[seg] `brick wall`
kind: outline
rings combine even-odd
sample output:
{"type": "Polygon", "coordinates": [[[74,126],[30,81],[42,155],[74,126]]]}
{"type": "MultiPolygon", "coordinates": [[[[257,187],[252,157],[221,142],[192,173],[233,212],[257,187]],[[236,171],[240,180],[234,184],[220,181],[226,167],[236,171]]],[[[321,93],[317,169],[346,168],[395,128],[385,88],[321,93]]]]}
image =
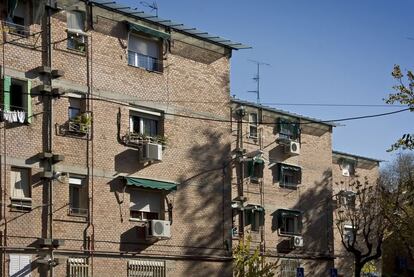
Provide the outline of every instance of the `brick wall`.
{"type": "MultiPolygon", "coordinates": [[[[53,153],[65,155],[65,160],[55,165],[55,171],[88,175],[90,218],[68,215],[69,201],[69,186],[65,178],[53,182],[53,237],[66,241],[55,253],[63,262],[55,267],[55,276],[66,275],[68,257],[86,257],[95,276],[126,276],[128,259],[166,260],[168,276],[231,276],[230,228],[231,224],[229,179],[224,170],[230,158],[230,127],[228,123],[193,119],[184,116],[229,119],[229,64],[230,50],[213,51],[207,42],[193,44],[181,41],[182,34],[172,37],[171,45],[164,45],[163,73],[156,73],[127,65],[126,46],[128,42],[126,25],[119,16],[96,7],[94,11],[94,30],[88,30],[89,49],[86,54],[67,49],[66,16],[64,11],[56,13],[52,19],[52,68],[64,70],[65,76],[53,81],[53,86],[67,92],[62,98],[53,100],[53,153]],[[171,240],[145,240],[143,224],[129,220],[130,189],[124,189],[124,175],[166,180],[179,183],[177,191],[166,195],[173,204],[171,240]],[[139,150],[122,145],[118,139],[118,118],[121,137],[129,130],[129,104],[153,109],[165,114],[161,128],[169,141],[163,153],[163,161],[158,163],[142,163],[139,159],[139,150]],[[69,97],[84,97],[88,90],[87,63],[89,67],[92,100],[87,101],[86,107],[93,115],[92,133],[88,136],[71,135],[67,132],[69,97]],[[88,251],[95,250],[93,258],[88,251]]],[[[42,276],[47,268],[34,261],[49,251],[38,249],[36,239],[47,236],[47,185],[39,178],[44,164],[35,156],[44,150],[47,135],[46,123],[49,116],[46,109],[46,96],[32,97],[32,108],[35,116],[31,125],[2,123],[1,140],[2,199],[6,202],[2,223],[3,246],[7,246],[2,264],[7,277],[9,256],[5,254],[24,252],[32,258],[32,276],[42,276]],[[28,212],[15,212],[10,209],[10,182],[9,174],[11,166],[31,168],[32,182],[32,210],[28,212]]],[[[20,38],[19,43],[5,43],[0,56],[3,72],[8,76],[31,81],[33,90],[46,79],[34,70],[43,63],[41,50],[47,49],[43,37],[20,38]]],[[[9,41],[17,37],[4,33],[2,39],[9,41]]],[[[41,25],[32,25],[31,32],[41,31],[41,25]]]]}

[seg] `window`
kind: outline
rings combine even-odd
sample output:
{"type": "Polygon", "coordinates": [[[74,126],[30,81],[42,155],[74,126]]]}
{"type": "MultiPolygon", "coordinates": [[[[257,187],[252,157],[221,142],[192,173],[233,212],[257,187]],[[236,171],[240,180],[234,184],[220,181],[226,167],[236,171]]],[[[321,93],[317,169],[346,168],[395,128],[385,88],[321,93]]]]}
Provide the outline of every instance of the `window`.
{"type": "Polygon", "coordinates": [[[130,115],[130,132],[133,133],[143,135],[147,137],[153,137],[153,138],[159,135],[159,125],[160,117],[158,116],[148,114],[132,113],[130,115]]]}
{"type": "Polygon", "coordinates": [[[12,208],[15,208],[21,210],[31,209],[32,205],[31,192],[30,169],[22,168],[12,167],[10,173],[10,183],[11,187],[10,191],[11,195],[11,204],[12,208]]]}
{"type": "Polygon", "coordinates": [[[128,277],[142,277],[146,276],[157,277],[165,277],[166,275],[165,261],[145,260],[132,260],[128,261],[128,277]]]}
{"type": "Polygon", "coordinates": [[[300,266],[300,262],[298,260],[288,259],[284,259],[282,260],[281,261],[281,277],[296,277],[297,275],[297,268],[301,267],[300,266]]]}
{"type": "Polygon", "coordinates": [[[301,185],[301,168],[299,167],[283,164],[279,164],[279,185],[284,188],[291,188],[295,189],[300,183],[301,185]]]}
{"type": "Polygon", "coordinates": [[[128,43],[128,64],[132,66],[143,68],[150,71],[162,71],[162,63],[160,59],[160,54],[161,50],[160,43],[158,39],[153,39],[147,38],[130,33],[128,43]]]}
{"type": "Polygon", "coordinates": [[[23,36],[27,36],[29,33],[28,27],[29,23],[28,21],[29,15],[25,12],[29,10],[28,2],[20,0],[21,1],[12,1],[10,0],[8,4],[7,19],[6,25],[9,29],[10,33],[19,35],[23,36]]]}
{"type": "Polygon", "coordinates": [[[353,176],[355,175],[355,162],[351,160],[348,160],[344,159],[340,161],[340,166],[342,173],[342,175],[346,177],[353,176]]]}
{"type": "Polygon", "coordinates": [[[69,215],[86,216],[88,213],[88,189],[86,183],[87,179],[83,176],[71,176],[69,179],[69,215]]]}
{"type": "Polygon", "coordinates": [[[161,192],[148,191],[142,190],[136,190],[132,189],[130,192],[130,219],[133,220],[146,221],[154,219],[162,219],[163,215],[161,212],[163,207],[163,203],[162,199],[163,196],[161,192]]]}
{"type": "Polygon", "coordinates": [[[291,140],[295,140],[299,139],[300,133],[299,123],[289,120],[283,118],[279,118],[278,122],[278,126],[279,138],[291,140]]]}
{"type": "Polygon", "coordinates": [[[3,87],[4,91],[3,98],[3,108],[4,106],[3,118],[5,121],[13,123],[14,122],[25,123],[23,122],[32,123],[31,101],[31,97],[30,93],[31,89],[31,82],[15,79],[8,76],[5,76],[3,80],[3,87]]]}
{"type": "Polygon", "coordinates": [[[82,114],[84,111],[83,102],[84,102],[82,98],[76,98],[72,97],[74,98],[69,98],[69,102],[68,115],[69,120],[73,119],[77,116],[82,114]]]}
{"type": "Polygon", "coordinates": [[[69,258],[67,263],[68,267],[67,266],[68,273],[68,277],[88,277],[89,275],[89,269],[88,260],[85,258],[78,258],[72,257],[70,258],[69,258]]]}
{"type": "Polygon", "coordinates": [[[86,38],[84,31],[85,27],[84,20],[84,13],[79,11],[68,11],[67,14],[67,48],[81,52],[85,52],[86,38]]]}
{"type": "Polygon", "coordinates": [[[31,275],[31,257],[30,255],[26,255],[10,254],[9,256],[10,260],[9,267],[9,276],[12,277],[30,277],[31,275]]]}
{"type": "Polygon", "coordinates": [[[263,207],[256,205],[247,205],[244,211],[245,219],[245,226],[251,225],[251,230],[254,231],[259,231],[260,227],[264,225],[264,211],[263,207]]]}
{"type": "Polygon", "coordinates": [[[338,197],[339,203],[341,206],[345,206],[349,208],[353,208],[355,207],[356,197],[356,193],[352,191],[347,191],[343,190],[338,193],[338,197]]]}
{"type": "Polygon", "coordinates": [[[352,244],[354,240],[355,236],[354,231],[355,233],[355,230],[352,225],[344,225],[343,228],[343,234],[345,243],[352,244]]]}
{"type": "Polygon", "coordinates": [[[247,162],[247,171],[248,175],[251,179],[252,180],[257,180],[261,178],[263,178],[264,162],[265,161],[261,158],[253,158],[247,162]]]}
{"type": "Polygon", "coordinates": [[[278,227],[280,234],[291,235],[300,235],[302,230],[302,214],[300,211],[290,210],[278,210],[277,214],[278,216],[278,227]]]}
{"type": "Polygon", "coordinates": [[[258,136],[258,118],[257,113],[249,113],[249,137],[252,138],[257,138],[258,136]]]}

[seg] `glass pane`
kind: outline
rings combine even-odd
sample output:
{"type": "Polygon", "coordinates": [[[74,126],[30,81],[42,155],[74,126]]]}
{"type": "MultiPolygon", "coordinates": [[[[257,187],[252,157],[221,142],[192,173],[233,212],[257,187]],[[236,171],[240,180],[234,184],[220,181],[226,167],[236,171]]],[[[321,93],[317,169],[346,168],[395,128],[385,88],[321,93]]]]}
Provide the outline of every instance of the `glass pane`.
{"type": "Polygon", "coordinates": [[[133,51],[128,51],[128,64],[130,65],[137,66],[136,62],[135,64],[135,59],[136,53],[132,52],[133,51]]]}
{"type": "Polygon", "coordinates": [[[157,136],[157,128],[158,123],[156,120],[150,119],[142,118],[143,124],[143,133],[148,136],[154,137],[157,136]]]}
{"type": "Polygon", "coordinates": [[[80,114],[80,108],[73,107],[69,107],[68,112],[69,119],[73,119],[74,118],[78,115],[80,114]]]}

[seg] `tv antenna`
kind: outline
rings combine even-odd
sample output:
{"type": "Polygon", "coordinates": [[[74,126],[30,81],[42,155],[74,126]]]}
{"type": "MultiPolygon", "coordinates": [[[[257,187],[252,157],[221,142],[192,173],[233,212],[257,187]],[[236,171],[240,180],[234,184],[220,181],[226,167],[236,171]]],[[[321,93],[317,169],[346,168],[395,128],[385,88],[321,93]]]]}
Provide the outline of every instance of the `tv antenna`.
{"type": "Polygon", "coordinates": [[[149,8],[152,10],[149,12],[154,12],[154,10],[156,15],[158,18],[158,6],[156,2],[156,1],[151,2],[153,3],[149,3],[145,1],[140,1],[140,4],[144,6],[145,7],[149,8]]]}
{"type": "Polygon", "coordinates": [[[260,102],[260,67],[264,65],[269,66],[270,66],[270,64],[262,62],[255,60],[249,60],[251,59],[247,60],[254,63],[257,65],[257,75],[252,78],[256,83],[257,85],[256,90],[250,91],[247,92],[251,93],[255,93],[257,96],[257,104],[261,103],[260,102]]]}

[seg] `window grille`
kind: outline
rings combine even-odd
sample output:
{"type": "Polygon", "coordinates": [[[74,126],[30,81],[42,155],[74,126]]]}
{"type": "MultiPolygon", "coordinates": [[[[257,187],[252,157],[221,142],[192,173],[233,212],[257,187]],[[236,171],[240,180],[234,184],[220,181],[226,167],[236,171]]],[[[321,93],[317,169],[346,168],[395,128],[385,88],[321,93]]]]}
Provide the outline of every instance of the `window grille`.
{"type": "Polygon", "coordinates": [[[296,277],[297,272],[297,268],[300,267],[300,264],[298,260],[288,259],[286,259],[281,261],[281,277],[296,277]]]}
{"type": "Polygon", "coordinates": [[[89,275],[89,266],[86,258],[69,258],[68,261],[68,277],[88,277],[89,275]]]}
{"type": "Polygon", "coordinates": [[[166,275],[165,265],[165,261],[160,261],[140,260],[132,260],[128,262],[128,277],[165,277],[166,275]]]}

